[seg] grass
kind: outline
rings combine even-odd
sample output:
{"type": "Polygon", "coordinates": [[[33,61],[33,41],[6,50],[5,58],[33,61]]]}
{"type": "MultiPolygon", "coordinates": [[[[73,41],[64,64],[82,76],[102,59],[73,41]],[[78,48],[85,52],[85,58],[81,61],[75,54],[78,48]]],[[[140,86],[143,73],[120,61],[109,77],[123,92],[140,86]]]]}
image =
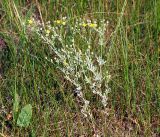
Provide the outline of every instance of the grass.
{"type": "MultiPolygon", "coordinates": [[[[110,136],[160,136],[160,92],[159,63],[160,47],[159,34],[160,16],[158,7],[160,3],[158,0],[134,0],[130,1],[124,0],[111,1],[99,0],[89,1],[83,0],[76,2],[73,0],[68,1],[64,0],[33,1],[17,0],[13,1],[3,0],[0,4],[0,77],[0,136],[45,136],[91,136],[95,135],[110,136]],[[108,97],[107,117],[99,102],[98,98],[86,93],[86,96],[91,99],[91,111],[93,115],[93,119],[86,118],[82,115],[80,107],[81,102],[74,96],[73,91],[74,87],[69,81],[64,78],[64,74],[58,70],[56,62],[52,63],[45,60],[45,56],[49,57],[53,56],[47,45],[43,43],[41,39],[35,35],[29,34],[27,29],[23,22],[28,20],[33,16],[38,20],[45,24],[48,20],[53,21],[65,16],[69,19],[69,23],[74,26],[76,19],[81,18],[85,19],[98,20],[104,19],[109,21],[105,34],[106,44],[100,49],[97,45],[97,35],[91,35],[85,34],[83,35],[91,37],[93,46],[91,50],[95,53],[102,55],[106,60],[105,68],[109,71],[111,78],[109,85],[111,92],[108,97]],[[26,104],[31,104],[33,112],[30,125],[26,127],[19,127],[13,119],[7,118],[8,114],[13,115],[13,108],[15,92],[19,95],[20,102],[19,109],[23,108],[26,104]]],[[[76,39],[78,47],[83,50],[85,44],[78,35],[76,39]]]]}

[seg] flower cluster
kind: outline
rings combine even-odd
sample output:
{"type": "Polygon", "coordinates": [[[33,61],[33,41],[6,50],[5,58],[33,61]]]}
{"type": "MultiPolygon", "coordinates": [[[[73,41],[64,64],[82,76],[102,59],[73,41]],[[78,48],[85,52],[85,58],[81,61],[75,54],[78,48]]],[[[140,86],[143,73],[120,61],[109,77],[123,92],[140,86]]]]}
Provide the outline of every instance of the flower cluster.
{"type": "Polygon", "coordinates": [[[66,17],[64,17],[61,19],[55,20],[54,23],[61,25],[66,25],[66,17]]]}
{"type": "Polygon", "coordinates": [[[80,24],[80,26],[85,27],[96,28],[98,25],[96,21],[92,22],[91,20],[87,20],[86,22],[82,21],[80,24]]]}
{"type": "Polygon", "coordinates": [[[28,24],[31,24],[29,25],[33,24],[33,19],[29,19],[28,22],[28,24]]]}
{"type": "Polygon", "coordinates": [[[52,63],[57,63],[57,69],[59,69],[64,75],[64,77],[74,85],[75,89],[74,91],[83,102],[85,104],[83,104],[81,112],[87,117],[88,115],[91,119],[92,118],[92,114],[90,110],[90,101],[85,98],[85,96],[89,91],[93,94],[98,95],[101,99],[102,104],[105,108],[106,107],[108,102],[108,94],[110,91],[110,89],[108,85],[109,82],[111,77],[105,67],[106,60],[104,59],[103,58],[101,53],[103,48],[105,47],[105,28],[106,26],[105,21],[101,21],[99,28],[96,22],[92,23],[91,21],[87,21],[87,23],[82,22],[84,21],[79,22],[77,21],[75,26],[68,25],[67,29],[70,31],[64,31],[64,28],[58,27],[56,25],[57,24],[66,25],[66,19],[61,19],[63,20],[58,20],[54,21],[55,25],[54,25],[52,26],[50,22],[44,27],[47,29],[43,29],[38,26],[33,28],[32,30],[37,33],[40,38],[46,43],[47,43],[50,48],[51,51],[56,55],[54,59],[46,57],[45,58],[52,63]],[[95,28],[93,33],[97,33],[98,37],[99,35],[99,40],[98,45],[101,50],[97,54],[97,52],[94,53],[90,50],[92,50],[92,42],[91,35],[87,36],[88,37],[81,35],[84,33],[85,35],[85,30],[80,29],[82,26],[85,27],[87,26],[91,28],[95,28]],[[85,43],[83,44],[88,46],[81,49],[80,48],[79,42],[77,42],[77,37],[79,36],[78,40],[83,42],[85,43]],[[57,46],[57,40],[58,41],[58,45],[60,46],[57,46]]]}

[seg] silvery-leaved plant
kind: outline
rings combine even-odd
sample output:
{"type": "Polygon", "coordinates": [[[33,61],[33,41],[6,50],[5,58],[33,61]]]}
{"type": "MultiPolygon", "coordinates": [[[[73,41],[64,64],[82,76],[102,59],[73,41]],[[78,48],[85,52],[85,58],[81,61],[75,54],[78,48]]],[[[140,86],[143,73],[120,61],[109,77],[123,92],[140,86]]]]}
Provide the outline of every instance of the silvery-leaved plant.
{"type": "Polygon", "coordinates": [[[63,74],[65,79],[72,83],[75,88],[74,92],[76,93],[79,98],[83,101],[83,105],[81,111],[84,116],[92,118],[92,114],[90,108],[90,103],[89,99],[87,100],[85,96],[88,91],[92,92],[92,93],[101,97],[101,102],[104,107],[106,107],[108,102],[108,94],[110,91],[108,84],[110,80],[111,76],[109,74],[106,70],[104,66],[106,62],[102,55],[102,51],[105,46],[105,32],[106,24],[104,20],[100,21],[99,26],[96,21],[87,20],[85,21],[81,19],[76,21],[74,25],[70,24],[65,17],[54,21],[53,25],[51,25],[51,22],[47,22],[46,25],[42,24],[38,21],[31,19],[28,21],[28,25],[31,31],[36,33],[42,41],[48,45],[50,49],[50,51],[54,53],[55,57],[53,58],[43,57],[52,63],[57,63],[57,67],[63,74]],[[99,40],[97,45],[100,49],[100,53],[98,52],[94,53],[92,49],[92,33],[97,33],[99,40]],[[78,40],[82,41],[86,46],[84,49],[80,49],[81,45],[76,42],[79,35],[78,40]],[[87,31],[89,31],[89,36],[87,31]],[[87,87],[87,92],[86,90],[87,87]]]}

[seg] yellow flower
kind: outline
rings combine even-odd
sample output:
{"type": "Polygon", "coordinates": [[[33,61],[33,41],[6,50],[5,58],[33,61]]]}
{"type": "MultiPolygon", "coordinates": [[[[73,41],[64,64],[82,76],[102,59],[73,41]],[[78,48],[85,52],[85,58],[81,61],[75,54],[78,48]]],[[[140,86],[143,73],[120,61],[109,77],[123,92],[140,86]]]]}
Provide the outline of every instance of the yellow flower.
{"type": "Polygon", "coordinates": [[[66,60],[64,60],[63,63],[64,66],[68,66],[68,62],[67,64],[66,60]]]}
{"type": "Polygon", "coordinates": [[[28,22],[28,24],[31,24],[29,25],[33,24],[33,20],[29,19],[28,22]]]}
{"type": "Polygon", "coordinates": [[[66,22],[64,21],[63,20],[62,25],[66,25],[66,22]]]}
{"type": "Polygon", "coordinates": [[[61,20],[57,20],[53,22],[56,22],[54,23],[60,24],[63,22],[61,20]]]}
{"type": "Polygon", "coordinates": [[[50,30],[46,30],[46,34],[50,34],[50,30]]]}
{"type": "Polygon", "coordinates": [[[86,23],[82,23],[81,26],[86,27],[88,25],[86,23]]]}
{"type": "Polygon", "coordinates": [[[91,23],[87,25],[92,28],[96,28],[97,26],[97,24],[95,23],[91,23]]]}
{"type": "Polygon", "coordinates": [[[56,23],[62,25],[66,25],[66,22],[62,20],[55,20],[57,21],[53,21],[56,23]]]}

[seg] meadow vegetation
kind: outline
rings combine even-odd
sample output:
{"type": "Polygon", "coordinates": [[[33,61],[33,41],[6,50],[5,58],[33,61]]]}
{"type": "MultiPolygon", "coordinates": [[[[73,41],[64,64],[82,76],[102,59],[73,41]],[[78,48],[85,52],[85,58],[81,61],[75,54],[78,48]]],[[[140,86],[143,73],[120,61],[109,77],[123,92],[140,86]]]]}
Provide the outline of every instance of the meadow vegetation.
{"type": "Polygon", "coordinates": [[[37,137],[41,136],[46,137],[70,136],[71,137],[100,137],[117,136],[122,137],[151,136],[156,137],[160,136],[160,45],[160,0],[56,0],[2,0],[0,3],[0,136],[5,137],[21,137],[26,136],[37,137]]]}

